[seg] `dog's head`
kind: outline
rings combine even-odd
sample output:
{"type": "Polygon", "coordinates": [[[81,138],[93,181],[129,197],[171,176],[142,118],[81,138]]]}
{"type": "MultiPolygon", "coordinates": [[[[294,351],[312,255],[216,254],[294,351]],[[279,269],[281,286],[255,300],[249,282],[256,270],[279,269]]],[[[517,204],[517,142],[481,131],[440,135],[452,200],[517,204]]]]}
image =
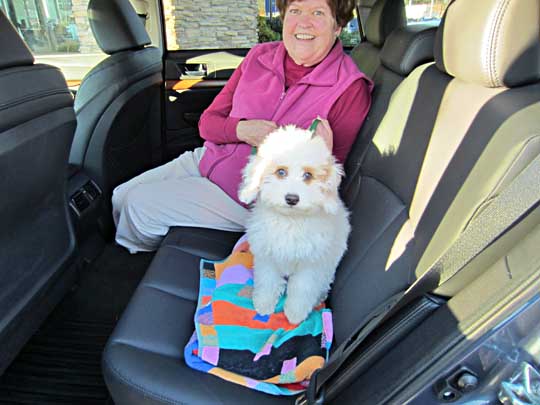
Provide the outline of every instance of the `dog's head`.
{"type": "Polygon", "coordinates": [[[313,136],[311,131],[298,128],[293,125],[280,128],[268,135],[265,141],[259,147],[256,155],[251,156],[250,160],[243,173],[243,181],[240,187],[239,197],[242,202],[248,204],[257,200],[257,204],[262,204],[278,210],[283,213],[306,212],[316,212],[322,210],[329,213],[335,213],[338,208],[339,200],[338,189],[343,173],[342,166],[338,164],[323,139],[319,136],[313,136]]]}

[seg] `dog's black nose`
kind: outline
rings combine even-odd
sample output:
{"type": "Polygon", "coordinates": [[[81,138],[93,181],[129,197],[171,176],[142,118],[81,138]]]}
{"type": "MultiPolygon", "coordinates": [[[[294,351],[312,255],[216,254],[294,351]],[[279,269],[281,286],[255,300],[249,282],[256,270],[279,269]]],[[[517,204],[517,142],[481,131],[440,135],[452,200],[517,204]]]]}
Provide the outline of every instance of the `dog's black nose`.
{"type": "Polygon", "coordinates": [[[299,201],[299,196],[296,194],[286,194],[285,197],[286,203],[291,206],[292,206],[296,205],[299,201]]]}

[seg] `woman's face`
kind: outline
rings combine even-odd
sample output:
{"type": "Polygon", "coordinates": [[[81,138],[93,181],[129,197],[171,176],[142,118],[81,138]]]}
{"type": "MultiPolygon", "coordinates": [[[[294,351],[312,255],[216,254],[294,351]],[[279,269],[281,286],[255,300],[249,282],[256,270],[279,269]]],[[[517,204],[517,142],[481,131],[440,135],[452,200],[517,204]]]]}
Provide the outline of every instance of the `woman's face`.
{"type": "Polygon", "coordinates": [[[294,0],[288,6],[285,12],[283,23],[283,41],[288,53],[297,65],[312,66],[323,60],[333,46],[336,38],[341,33],[341,27],[339,27],[326,0],[294,0]]]}

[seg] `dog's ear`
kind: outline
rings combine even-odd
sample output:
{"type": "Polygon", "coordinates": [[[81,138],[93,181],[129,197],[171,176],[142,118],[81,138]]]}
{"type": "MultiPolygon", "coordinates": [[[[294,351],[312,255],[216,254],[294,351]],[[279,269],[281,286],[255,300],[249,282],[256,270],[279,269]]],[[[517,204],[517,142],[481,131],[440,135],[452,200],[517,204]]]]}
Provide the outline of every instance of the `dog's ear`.
{"type": "Polygon", "coordinates": [[[251,155],[248,163],[243,171],[243,179],[239,189],[239,200],[245,204],[249,204],[255,201],[259,193],[266,166],[265,161],[257,155],[251,155]]]}
{"type": "Polygon", "coordinates": [[[339,190],[339,186],[344,173],[342,165],[336,162],[333,156],[331,160],[325,168],[326,174],[325,178],[322,183],[323,191],[327,197],[323,203],[323,209],[330,214],[335,214],[337,211],[340,203],[339,190]]]}

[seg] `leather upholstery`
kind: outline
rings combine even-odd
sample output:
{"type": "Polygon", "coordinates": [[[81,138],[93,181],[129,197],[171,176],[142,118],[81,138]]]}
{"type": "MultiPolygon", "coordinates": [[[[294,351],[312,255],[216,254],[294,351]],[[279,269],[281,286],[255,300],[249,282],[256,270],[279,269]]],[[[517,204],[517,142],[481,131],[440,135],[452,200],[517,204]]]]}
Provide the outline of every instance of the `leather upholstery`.
{"type": "Polygon", "coordinates": [[[142,48],[146,45],[150,45],[151,41],[143,25],[128,0],[117,0],[113,1],[105,0],[94,0],[89,3],[88,10],[88,14],[90,25],[97,43],[102,50],[108,54],[113,54],[122,51],[142,48]]]}
{"type": "Polygon", "coordinates": [[[76,275],[75,238],[68,210],[66,196],[66,170],[69,151],[76,124],[72,96],[60,71],[56,67],[32,63],[33,56],[0,9],[0,145],[0,273],[0,375],[14,357],[71,286],[76,275]]]}
{"type": "Polygon", "coordinates": [[[405,6],[403,1],[397,0],[377,0],[371,9],[366,22],[366,41],[362,42],[352,50],[351,55],[361,71],[372,79],[380,64],[380,55],[381,49],[387,37],[394,29],[406,26],[405,6]]]}
{"type": "Polygon", "coordinates": [[[514,87],[537,81],[540,77],[540,3],[536,0],[475,0],[475,5],[473,9],[463,2],[454,2],[449,5],[442,22],[445,28],[437,37],[435,54],[437,65],[440,69],[457,78],[486,87],[514,87]]]}
{"type": "MultiPolygon", "coordinates": [[[[278,400],[246,390],[191,370],[184,365],[183,361],[171,363],[168,357],[177,358],[182,356],[181,345],[175,343],[188,339],[192,324],[192,317],[198,292],[198,257],[204,257],[215,261],[225,257],[241,234],[205,229],[176,227],[172,229],[164,240],[141,286],[146,292],[137,292],[111,339],[104,354],[104,368],[105,378],[115,400],[118,404],[139,403],[153,404],[168,401],[195,403],[204,403],[209,400],[208,385],[223,398],[222,403],[238,403],[238,399],[250,397],[249,401],[278,400]],[[134,368],[131,362],[135,358],[143,359],[157,351],[161,356],[147,360],[157,367],[148,372],[134,368]],[[154,311],[166,314],[162,319],[143,315],[144,322],[139,325],[142,308],[150,308],[154,311]],[[169,383],[180,379],[201,381],[205,384],[195,386],[169,383]],[[168,324],[160,328],[158,321],[168,324]],[[169,322],[174,312],[175,322],[169,322]],[[186,318],[177,318],[187,312],[186,318]],[[149,321],[157,323],[149,325],[149,321]],[[153,373],[155,378],[149,378],[153,373]],[[178,299],[173,296],[183,297],[178,299]]],[[[387,108],[391,94],[404,78],[382,65],[374,76],[375,88],[372,98],[372,107],[347,164],[348,175],[345,182],[350,178],[354,181],[358,163],[366,146],[362,144],[362,140],[371,139],[387,108]]],[[[411,62],[422,60],[424,48],[413,45],[409,51],[403,50],[402,54],[408,54],[411,62]]],[[[353,204],[356,197],[356,182],[345,188],[344,199],[353,204]]],[[[408,35],[413,38],[420,34],[413,29],[408,35]]],[[[409,47],[416,42],[412,40],[403,42],[409,47]]],[[[282,398],[281,402],[290,403],[290,399],[282,398]]],[[[431,28],[428,34],[433,37],[435,33],[431,28]]],[[[367,211],[373,210],[368,206],[367,211]]]]}
{"type": "Polygon", "coordinates": [[[373,75],[374,87],[372,94],[372,102],[370,110],[349,155],[345,165],[347,175],[342,182],[341,188],[342,194],[346,201],[357,192],[358,184],[354,181],[355,175],[359,170],[366,150],[387,110],[391,96],[397,87],[412,70],[421,64],[433,60],[433,44],[437,29],[423,25],[417,25],[397,29],[390,35],[381,52],[383,63],[378,67],[373,75]]]}
{"type": "Polygon", "coordinates": [[[406,25],[406,18],[404,2],[399,0],[378,0],[373,6],[367,19],[366,24],[365,34],[368,42],[380,48],[384,43],[389,34],[395,29],[406,25]]]}
{"type": "Polygon", "coordinates": [[[0,11],[0,38],[2,38],[2,51],[0,54],[0,69],[18,66],[32,65],[34,61],[34,58],[29,49],[6,16],[0,11]]]}
{"type": "Polygon", "coordinates": [[[403,28],[398,28],[391,33],[381,51],[381,63],[389,69],[400,75],[405,76],[412,72],[412,70],[421,64],[433,60],[433,50],[435,37],[437,29],[426,25],[416,25],[403,28]]]}
{"type": "MultiPolygon", "coordinates": [[[[201,404],[217,403],[226,404],[248,403],[267,404],[291,404],[295,401],[289,397],[273,397],[225,381],[211,375],[190,369],[185,363],[183,357],[183,348],[193,332],[193,315],[198,294],[199,272],[199,257],[184,251],[181,245],[173,246],[166,244],[157,253],[150,268],[137,289],[133,298],[108,343],[103,356],[103,364],[104,376],[116,404],[201,404]]],[[[207,249],[212,250],[212,245],[208,244],[207,249]]]]}
{"type": "Polygon", "coordinates": [[[78,90],[75,102],[75,109],[77,116],[77,128],[70,155],[70,163],[84,169],[105,193],[104,200],[109,202],[112,189],[117,185],[151,167],[152,161],[152,137],[159,137],[160,129],[160,86],[162,82],[162,70],[161,51],[154,47],[143,47],[150,41],[141,21],[128,0],[91,0],[89,4],[90,19],[94,33],[104,51],[112,54],[96,66],[85,76],[78,90]]]}
{"type": "MultiPolygon", "coordinates": [[[[351,212],[352,229],[347,252],[340,263],[328,302],[333,312],[335,345],[342,343],[373,309],[398,292],[404,290],[440,256],[474,217],[518,171],[540,153],[537,128],[540,111],[540,83],[513,89],[493,89],[469,83],[440,71],[433,62],[419,66],[404,78],[383,65],[376,71],[384,92],[373,102],[377,113],[367,122],[372,133],[364,149],[353,148],[351,160],[359,162],[352,173],[347,166],[347,182],[342,195],[351,212]]],[[[288,402],[289,398],[272,398],[187,369],[183,362],[181,350],[191,333],[198,272],[198,255],[221,254],[213,251],[214,243],[209,242],[204,253],[201,236],[206,232],[198,229],[194,234],[197,242],[190,246],[186,236],[168,239],[160,249],[106,348],[103,365],[105,378],[116,403],[187,403],[191,404],[216,403],[288,402]]],[[[455,0],[455,3],[470,4],[467,0],[455,0]]]]}

